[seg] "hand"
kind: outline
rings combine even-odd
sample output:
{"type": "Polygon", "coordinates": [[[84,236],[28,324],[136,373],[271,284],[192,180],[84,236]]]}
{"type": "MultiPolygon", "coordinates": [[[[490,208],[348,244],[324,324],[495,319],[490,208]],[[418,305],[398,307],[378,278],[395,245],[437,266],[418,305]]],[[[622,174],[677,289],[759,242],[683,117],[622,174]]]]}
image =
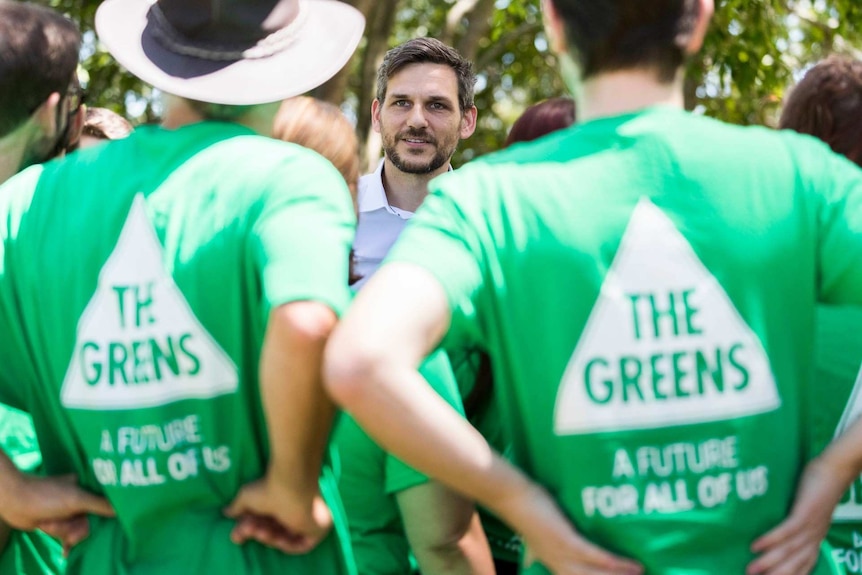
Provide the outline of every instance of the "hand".
{"type": "Polygon", "coordinates": [[[86,514],[93,514],[108,517],[114,517],[114,511],[106,499],[92,494],[78,487],[76,477],[72,475],[53,477],[38,477],[21,474],[14,491],[3,506],[3,518],[11,526],[19,530],[30,531],[38,528],[55,537],[61,541],[66,551],[86,538],[89,533],[89,521],[86,514]]]}
{"type": "Polygon", "coordinates": [[[226,516],[236,519],[237,523],[231,534],[232,541],[237,544],[242,544],[249,540],[254,540],[288,554],[302,554],[310,552],[328,533],[332,525],[332,520],[329,510],[319,493],[303,496],[293,493],[280,482],[268,475],[262,479],[243,487],[235,499],[224,512],[226,516]]]}
{"type": "Polygon", "coordinates": [[[548,494],[541,488],[532,484],[528,489],[502,506],[501,516],[519,531],[524,540],[526,552],[525,559],[525,566],[537,560],[555,575],[640,575],[643,571],[643,567],[634,561],[616,556],[592,544],[578,534],[548,494]]]}
{"type": "Polygon", "coordinates": [[[38,523],[38,528],[60,542],[63,548],[63,553],[66,558],[73,547],[84,540],[89,534],[89,523],[88,518],[84,515],[78,515],[71,518],[63,520],[55,520],[38,523]]]}
{"type": "Polygon", "coordinates": [[[806,468],[798,487],[794,504],[790,514],[781,524],[755,541],[751,548],[753,552],[762,554],[746,569],[747,575],[801,575],[810,573],[819,558],[821,544],[831,524],[833,511],[850,483],[840,473],[836,473],[822,458],[813,460],[806,468]]]}

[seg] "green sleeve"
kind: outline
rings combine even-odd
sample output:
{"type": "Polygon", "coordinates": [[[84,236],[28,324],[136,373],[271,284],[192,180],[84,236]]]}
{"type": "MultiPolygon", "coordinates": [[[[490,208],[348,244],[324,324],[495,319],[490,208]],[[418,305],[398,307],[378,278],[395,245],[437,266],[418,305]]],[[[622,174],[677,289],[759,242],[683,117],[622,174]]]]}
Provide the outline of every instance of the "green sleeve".
{"type": "MultiPolygon", "coordinates": [[[[458,388],[448,356],[442,351],[438,350],[428,357],[420,368],[420,372],[438,394],[463,416],[463,408],[458,388]]],[[[428,478],[391,455],[387,454],[385,464],[385,482],[384,489],[387,494],[393,494],[427,482],[428,478]]]]}
{"type": "Polygon", "coordinates": [[[814,182],[817,207],[819,282],[819,298],[822,303],[858,305],[862,304],[862,170],[842,156],[836,155],[818,142],[816,149],[809,150],[799,161],[805,170],[817,175],[809,180],[814,182]]]}
{"type": "Polygon", "coordinates": [[[0,403],[25,410],[25,395],[22,391],[22,385],[29,381],[34,381],[35,374],[21,371],[30,363],[23,359],[28,356],[30,347],[23,328],[24,324],[19,303],[19,288],[15,281],[15,266],[30,264],[30,261],[22,261],[22,255],[16,252],[15,247],[16,240],[31,199],[38,184],[43,170],[42,165],[31,167],[5,182],[0,188],[0,343],[0,403]]]}
{"type": "Polygon", "coordinates": [[[340,315],[349,303],[348,272],[349,254],[355,230],[355,219],[348,189],[344,180],[331,164],[318,155],[308,152],[307,157],[303,157],[301,174],[297,174],[296,163],[291,163],[288,173],[274,173],[271,178],[271,191],[264,199],[251,233],[250,242],[251,255],[259,271],[265,316],[275,307],[294,301],[308,300],[322,302],[340,315]]]}
{"type": "MultiPolygon", "coordinates": [[[[451,313],[451,325],[443,345],[448,348],[471,347],[481,339],[476,322],[476,306],[483,283],[483,253],[478,232],[465,217],[462,199],[475,203],[475,198],[455,197],[456,193],[464,192],[456,183],[458,174],[447,174],[431,181],[429,195],[392,249],[385,263],[398,262],[415,264],[430,272],[438,281],[446,293],[451,313]]],[[[467,191],[478,193],[478,189],[472,187],[467,191]]]]}

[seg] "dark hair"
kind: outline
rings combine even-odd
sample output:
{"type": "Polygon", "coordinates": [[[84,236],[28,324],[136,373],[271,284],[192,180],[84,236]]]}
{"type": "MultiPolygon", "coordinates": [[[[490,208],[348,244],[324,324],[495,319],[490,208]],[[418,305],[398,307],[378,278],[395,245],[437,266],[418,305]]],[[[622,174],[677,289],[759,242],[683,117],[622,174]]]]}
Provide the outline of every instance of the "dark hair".
{"type": "Polygon", "coordinates": [[[456,50],[433,38],[422,37],[410,40],[388,51],[385,55],[377,75],[377,100],[382,103],[385,99],[389,79],[398,72],[409,65],[425,63],[447,65],[455,72],[457,78],[459,107],[462,113],[474,105],[474,87],[476,80],[471,63],[463,58],[456,50]]]}
{"type": "Polygon", "coordinates": [[[133,131],[132,125],[124,118],[118,114],[106,108],[94,107],[87,107],[85,120],[82,129],[82,135],[86,135],[104,140],[113,140],[125,138],[133,131]]]}
{"type": "Polygon", "coordinates": [[[528,142],[555,131],[572,125],[575,121],[575,104],[573,98],[563,97],[558,97],[545,100],[528,107],[514,123],[505,142],[504,148],[516,142],[528,142]]]}
{"type": "Polygon", "coordinates": [[[190,108],[207,120],[225,122],[235,122],[240,118],[251,111],[256,106],[252,105],[233,105],[212,103],[188,99],[184,99],[187,101],[190,108]]]}
{"type": "Polygon", "coordinates": [[[77,26],[69,19],[50,9],[32,4],[14,1],[0,1],[0,137],[6,136],[26,121],[39,106],[54,92],[65,95],[76,72],[81,39],[77,26]]]}
{"type": "Polygon", "coordinates": [[[586,79],[601,73],[638,68],[655,70],[660,81],[669,82],[673,80],[685,59],[684,49],[696,25],[700,5],[697,0],[607,0],[595,1],[573,0],[550,0],[565,23],[570,52],[579,66],[582,77],[586,79]]]}
{"type": "Polygon", "coordinates": [[[862,62],[848,57],[834,55],[821,62],[811,69],[791,92],[785,103],[779,123],[780,127],[815,136],[828,144],[834,151],[847,157],[858,165],[862,166],[862,62]]]}

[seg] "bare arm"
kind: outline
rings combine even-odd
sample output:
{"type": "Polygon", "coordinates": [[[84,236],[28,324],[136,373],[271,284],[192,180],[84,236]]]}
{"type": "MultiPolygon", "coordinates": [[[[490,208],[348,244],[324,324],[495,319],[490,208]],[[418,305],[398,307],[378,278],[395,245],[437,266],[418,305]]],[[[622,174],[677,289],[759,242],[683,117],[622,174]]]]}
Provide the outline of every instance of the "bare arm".
{"type": "Polygon", "coordinates": [[[409,464],[485,505],[521,533],[533,553],[555,573],[579,573],[582,566],[593,566],[595,573],[641,573],[640,566],[599,549],[578,536],[571,525],[546,493],[493,451],[481,435],[429,387],[417,370],[418,363],[440,340],[448,328],[450,313],[444,289],[430,273],[414,265],[395,263],[384,266],[365,286],[333,337],[326,356],[327,387],[332,395],[380,445],[409,464]],[[377,417],[378,413],[388,413],[386,418],[377,417]]]}
{"type": "Polygon", "coordinates": [[[437,482],[430,481],[397,493],[396,499],[410,546],[419,564],[420,572],[444,575],[494,575],[494,566],[487,540],[472,502],[437,482]]]}
{"type": "Polygon", "coordinates": [[[27,531],[42,528],[62,541],[67,549],[83,540],[89,533],[88,513],[110,517],[115,514],[107,500],[79,488],[75,476],[45,477],[31,476],[20,471],[4,451],[0,448],[0,540],[11,528],[27,531]]]}
{"type": "Polygon", "coordinates": [[[240,521],[234,532],[234,541],[240,543],[252,538],[286,552],[303,553],[314,547],[328,531],[331,520],[319,493],[319,476],[334,414],[334,406],[324,391],[321,381],[321,365],[324,345],[336,322],[336,315],[326,306],[317,302],[301,301],[283,305],[272,311],[261,356],[260,383],[270,445],[270,460],[266,475],[262,480],[245,487],[227,510],[229,516],[238,518],[248,516],[275,520],[282,529],[279,534],[255,528],[255,521],[240,521]]]}

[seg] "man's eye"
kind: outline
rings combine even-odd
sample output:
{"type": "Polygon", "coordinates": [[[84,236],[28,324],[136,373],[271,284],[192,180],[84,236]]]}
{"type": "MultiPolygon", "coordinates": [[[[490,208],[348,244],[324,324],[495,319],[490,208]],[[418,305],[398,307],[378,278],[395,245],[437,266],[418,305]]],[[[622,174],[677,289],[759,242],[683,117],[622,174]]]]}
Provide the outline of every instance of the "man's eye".
{"type": "Polygon", "coordinates": [[[409,106],[409,102],[405,100],[396,100],[393,105],[399,107],[405,107],[409,106]]]}

